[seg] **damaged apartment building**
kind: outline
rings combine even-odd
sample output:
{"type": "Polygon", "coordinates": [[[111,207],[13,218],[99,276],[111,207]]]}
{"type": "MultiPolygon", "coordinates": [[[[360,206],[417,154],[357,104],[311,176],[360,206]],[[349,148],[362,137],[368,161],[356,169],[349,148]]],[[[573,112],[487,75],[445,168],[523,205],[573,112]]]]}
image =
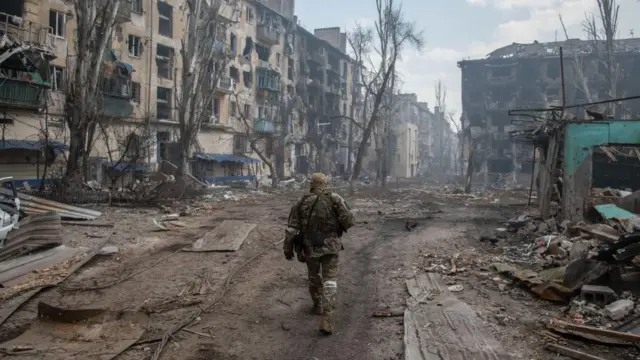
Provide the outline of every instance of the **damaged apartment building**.
{"type": "Polygon", "coordinates": [[[294,71],[297,76],[296,91],[302,100],[306,116],[298,118],[299,122],[306,119],[306,146],[300,144],[295,151],[297,160],[296,171],[306,173],[311,164],[314,168],[338,174],[346,173],[349,161],[348,146],[350,122],[346,117],[353,117],[352,107],[356,105],[352,101],[354,81],[353,76],[354,63],[346,52],[347,39],[346,34],[337,27],[317,29],[312,33],[299,26],[296,36],[296,54],[293,61],[294,71]]]}
{"type": "MultiPolygon", "coordinates": [[[[269,176],[268,169],[250,146],[250,138],[260,138],[258,146],[267,158],[282,166],[281,176],[308,171],[309,139],[306,122],[312,120],[314,132],[321,135],[327,144],[324,149],[336,157],[343,142],[345,121],[337,116],[349,112],[351,85],[351,60],[346,54],[346,35],[337,28],[319,29],[312,34],[297,25],[294,0],[241,0],[233,6],[228,6],[218,15],[227,28],[211,43],[220,56],[230,58],[225,67],[218,69],[218,82],[211,87],[215,97],[197,136],[194,148],[189,150],[190,171],[198,178],[210,182],[249,180],[269,176]],[[299,82],[303,82],[320,116],[309,120],[305,117],[296,118],[280,111],[280,103],[291,100],[299,82]],[[237,93],[251,94],[237,105],[237,93]],[[251,136],[247,136],[243,118],[248,119],[251,136]]],[[[183,0],[121,0],[111,41],[104,58],[101,114],[114,122],[112,138],[150,119],[147,154],[135,164],[128,163],[126,153],[102,136],[98,136],[90,154],[91,170],[88,179],[108,184],[111,173],[125,172],[137,177],[154,170],[164,161],[177,163],[181,148],[178,142],[179,127],[176,95],[180,82],[176,77],[183,72],[180,53],[187,30],[183,0]]],[[[74,52],[75,11],[73,3],[54,0],[5,0],[0,3],[0,51],[5,52],[0,57],[0,104],[2,135],[0,150],[22,151],[21,156],[5,156],[7,160],[0,162],[0,176],[13,176],[20,182],[35,185],[43,178],[44,164],[63,157],[69,133],[64,119],[65,83],[70,73],[67,54],[74,52]],[[47,148],[42,145],[43,129],[47,129],[47,148]]]]}
{"type": "MultiPolygon", "coordinates": [[[[474,181],[481,181],[486,185],[508,182],[524,183],[530,180],[534,152],[530,145],[511,142],[509,132],[516,130],[519,119],[509,116],[508,111],[514,109],[537,109],[561,105],[563,99],[562,74],[564,70],[566,105],[581,104],[608,99],[609,80],[605,63],[593,54],[593,42],[574,39],[559,42],[522,44],[515,43],[493,51],[484,59],[459,61],[458,66],[461,70],[463,115],[461,119],[464,131],[464,158],[466,162],[473,147],[473,156],[474,181]],[[564,54],[564,69],[561,68],[560,47],[564,54]],[[575,71],[576,65],[583,70],[575,71]],[[581,71],[586,79],[580,78],[581,71]],[[586,90],[581,84],[587,84],[586,90]]],[[[625,39],[614,41],[615,60],[618,66],[620,75],[616,85],[618,98],[640,94],[640,85],[635,81],[640,75],[640,39],[625,39]]],[[[628,101],[616,116],[629,119],[640,114],[640,101],[628,101]]],[[[585,116],[581,107],[573,115],[580,118],[585,116]]]]}

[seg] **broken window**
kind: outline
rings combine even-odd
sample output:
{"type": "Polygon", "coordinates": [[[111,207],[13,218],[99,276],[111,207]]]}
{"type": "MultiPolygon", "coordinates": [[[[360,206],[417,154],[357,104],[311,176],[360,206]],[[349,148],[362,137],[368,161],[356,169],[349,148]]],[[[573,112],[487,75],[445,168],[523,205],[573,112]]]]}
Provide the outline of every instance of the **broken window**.
{"type": "Polygon", "coordinates": [[[245,57],[250,56],[254,49],[254,44],[252,39],[251,37],[247,37],[245,41],[245,46],[243,52],[243,56],[245,57]]]}
{"type": "Polygon", "coordinates": [[[234,135],[234,152],[239,153],[245,153],[247,149],[248,145],[247,137],[243,135],[234,135]]]}
{"type": "Polygon", "coordinates": [[[220,122],[220,112],[221,100],[218,98],[214,98],[213,101],[213,111],[214,115],[216,118],[216,122],[220,122]]]}
{"type": "Polygon", "coordinates": [[[252,8],[248,6],[246,8],[246,16],[245,20],[246,22],[251,24],[252,23],[255,21],[255,16],[253,8],[252,8]]]}
{"type": "Polygon", "coordinates": [[[229,76],[237,83],[239,83],[240,79],[239,75],[239,71],[236,67],[232,66],[229,69],[229,76]]]}
{"type": "Polygon", "coordinates": [[[556,61],[551,61],[546,64],[546,72],[547,76],[553,79],[559,78],[560,74],[560,66],[558,62],[556,61]]]}
{"type": "Polygon", "coordinates": [[[267,62],[269,61],[270,53],[270,52],[269,48],[266,47],[259,44],[255,44],[255,49],[259,59],[267,62]]]}
{"type": "Polygon", "coordinates": [[[272,138],[266,138],[265,151],[267,156],[270,156],[274,154],[274,139],[272,138]]]}
{"type": "Polygon", "coordinates": [[[506,67],[495,67],[490,70],[491,77],[507,77],[512,76],[512,67],[508,66],[510,67],[504,66],[506,67]]]}
{"type": "Polygon", "coordinates": [[[163,45],[157,44],[156,58],[157,68],[157,73],[158,77],[168,79],[172,79],[172,71],[173,69],[172,65],[173,59],[173,49],[169,47],[163,45]]]}
{"type": "Polygon", "coordinates": [[[294,61],[292,58],[288,58],[288,62],[287,75],[288,79],[293,80],[294,66],[294,61]]]}
{"type": "Polygon", "coordinates": [[[132,6],[132,10],[133,12],[138,14],[142,14],[143,10],[143,3],[142,5],[143,0],[133,0],[131,4],[132,6]]]}
{"type": "Polygon", "coordinates": [[[54,91],[64,91],[65,83],[64,72],[64,68],[52,65],[50,68],[50,77],[51,89],[54,91]]]}
{"type": "Polygon", "coordinates": [[[253,84],[253,73],[250,71],[247,71],[243,72],[243,80],[245,87],[251,88],[253,84]]]}
{"type": "Polygon", "coordinates": [[[235,55],[237,51],[237,37],[234,33],[230,33],[230,48],[231,52],[235,55]]]}
{"type": "Polygon", "coordinates": [[[55,11],[51,10],[49,16],[49,24],[50,28],[49,30],[52,35],[63,38],[65,37],[66,29],[66,14],[62,12],[55,11]]]}
{"type": "Polygon", "coordinates": [[[171,38],[173,37],[172,21],[173,21],[172,15],[173,11],[173,7],[171,5],[158,1],[158,14],[159,12],[158,19],[159,19],[158,26],[158,34],[171,38]]]}
{"type": "Polygon", "coordinates": [[[229,110],[229,116],[232,117],[236,117],[237,115],[237,103],[234,101],[230,101],[229,110]]]}
{"type": "Polygon", "coordinates": [[[171,89],[167,88],[157,87],[157,108],[156,110],[158,119],[167,119],[171,118],[171,103],[172,105],[171,97],[171,93],[172,93],[171,89]]]}
{"type": "Polygon", "coordinates": [[[131,95],[132,100],[136,103],[140,103],[141,101],[141,87],[140,83],[134,82],[132,82],[132,97],[131,95]]]}
{"type": "Polygon", "coordinates": [[[469,120],[470,126],[481,126],[484,124],[483,117],[479,114],[472,114],[469,116],[469,120]]]}
{"type": "Polygon", "coordinates": [[[128,40],[128,44],[129,56],[134,57],[139,57],[141,54],[141,38],[133,35],[129,35],[128,40]]]}

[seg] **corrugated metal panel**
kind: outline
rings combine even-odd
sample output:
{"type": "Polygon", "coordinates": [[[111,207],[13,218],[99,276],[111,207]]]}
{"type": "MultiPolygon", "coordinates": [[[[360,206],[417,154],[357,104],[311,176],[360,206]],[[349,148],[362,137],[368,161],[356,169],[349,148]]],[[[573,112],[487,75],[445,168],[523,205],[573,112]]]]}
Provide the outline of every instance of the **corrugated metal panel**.
{"type": "MultiPolygon", "coordinates": [[[[58,202],[22,193],[18,193],[18,197],[20,200],[20,210],[29,215],[42,214],[53,211],[59,213],[62,218],[76,219],[93,220],[100,216],[101,212],[58,202]]],[[[6,189],[0,189],[0,191],[10,195],[10,191],[6,189]]]]}
{"type": "Polygon", "coordinates": [[[30,216],[19,222],[19,228],[12,230],[8,233],[5,246],[0,249],[0,261],[15,257],[24,252],[48,245],[56,245],[62,243],[62,228],[60,215],[54,212],[51,212],[46,214],[30,216]]]}
{"type": "MultiPolygon", "coordinates": [[[[34,254],[20,257],[0,263],[0,284],[5,288],[21,285],[35,280],[38,276],[38,270],[49,269],[58,264],[64,263],[89,250],[85,248],[72,248],[62,245],[34,254]]],[[[57,275],[60,271],[67,273],[65,268],[51,270],[56,274],[47,274],[47,276],[57,275]]],[[[4,292],[0,289],[0,293],[4,292]]]]}

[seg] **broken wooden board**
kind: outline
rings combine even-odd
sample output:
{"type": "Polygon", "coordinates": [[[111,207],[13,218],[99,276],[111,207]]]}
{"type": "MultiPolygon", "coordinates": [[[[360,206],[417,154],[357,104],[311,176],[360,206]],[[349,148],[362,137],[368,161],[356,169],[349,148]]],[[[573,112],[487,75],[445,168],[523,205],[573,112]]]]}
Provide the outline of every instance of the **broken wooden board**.
{"type": "Polygon", "coordinates": [[[514,359],[494,337],[490,328],[486,326],[473,310],[465,303],[456,298],[447,288],[438,274],[426,273],[407,280],[407,288],[412,296],[407,302],[408,307],[404,315],[405,333],[404,337],[405,347],[405,360],[451,360],[462,359],[509,360],[514,359]]]}
{"type": "Polygon", "coordinates": [[[224,220],[221,225],[210,231],[194,242],[191,248],[185,248],[184,251],[199,252],[230,252],[237,251],[241,246],[247,237],[256,226],[255,224],[237,220],[224,220]]]}

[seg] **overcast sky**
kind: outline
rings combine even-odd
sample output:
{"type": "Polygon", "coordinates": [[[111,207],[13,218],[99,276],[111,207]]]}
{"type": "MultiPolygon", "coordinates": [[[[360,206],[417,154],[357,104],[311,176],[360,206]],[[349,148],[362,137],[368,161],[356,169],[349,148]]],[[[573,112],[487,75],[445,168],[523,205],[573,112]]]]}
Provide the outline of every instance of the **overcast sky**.
{"type": "MultiPolygon", "coordinates": [[[[538,41],[564,40],[564,34],[557,16],[561,14],[571,38],[584,38],[581,25],[586,13],[597,11],[597,0],[450,0],[442,1],[420,0],[405,0],[401,2],[407,19],[414,22],[424,31],[426,44],[422,52],[407,51],[400,66],[404,84],[403,91],[416,93],[420,101],[427,101],[431,109],[434,102],[434,83],[441,78],[448,89],[448,107],[456,111],[457,118],[461,111],[460,89],[461,81],[457,61],[469,58],[482,58],[495,49],[516,42],[524,43],[538,41]]],[[[302,25],[308,29],[339,26],[348,31],[355,23],[372,24],[376,17],[375,0],[296,0],[296,12],[302,25]]],[[[636,36],[640,36],[640,24],[636,21],[640,13],[640,3],[636,0],[617,0],[620,7],[618,38],[630,38],[636,25],[636,36]]]]}

